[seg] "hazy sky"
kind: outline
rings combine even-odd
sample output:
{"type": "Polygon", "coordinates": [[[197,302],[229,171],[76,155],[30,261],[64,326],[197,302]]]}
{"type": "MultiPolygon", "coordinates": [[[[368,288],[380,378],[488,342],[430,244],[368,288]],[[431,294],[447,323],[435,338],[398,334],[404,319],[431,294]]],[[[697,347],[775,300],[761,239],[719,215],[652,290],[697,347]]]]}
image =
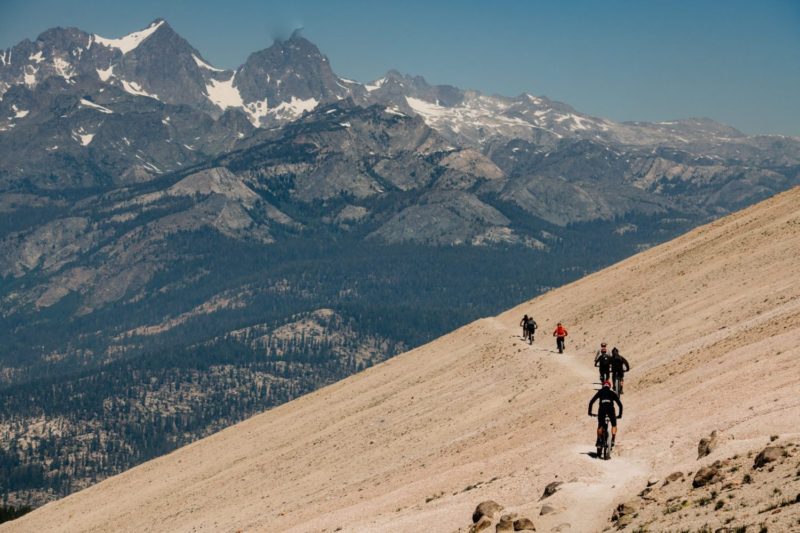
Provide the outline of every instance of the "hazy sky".
{"type": "Polygon", "coordinates": [[[709,117],[751,133],[778,133],[800,136],[800,0],[725,0],[535,1],[531,0],[369,1],[142,0],[111,2],[107,0],[0,0],[0,49],[9,47],[54,26],[73,26],[112,38],[140,29],[159,16],[164,18],[215,66],[233,68],[242,63],[249,53],[268,47],[275,37],[286,37],[297,27],[328,56],[337,75],[361,81],[372,81],[391,68],[423,76],[430,82],[513,96],[525,91],[563,101],[586,113],[618,120],[665,120],[690,117],[709,117]]]}

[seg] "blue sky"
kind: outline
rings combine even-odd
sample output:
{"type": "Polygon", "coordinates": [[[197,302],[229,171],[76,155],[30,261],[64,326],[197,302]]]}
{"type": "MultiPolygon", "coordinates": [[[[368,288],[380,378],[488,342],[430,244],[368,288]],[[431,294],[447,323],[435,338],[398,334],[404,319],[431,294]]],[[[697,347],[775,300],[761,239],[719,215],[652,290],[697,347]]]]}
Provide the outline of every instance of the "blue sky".
{"type": "Polygon", "coordinates": [[[141,28],[157,17],[163,17],[214,65],[231,68],[243,63],[249,53],[268,47],[275,37],[287,36],[297,27],[328,56],[337,75],[362,81],[375,79],[391,68],[425,77],[428,81],[506,95],[528,92],[563,101],[584,112],[617,120],[665,120],[695,116],[710,117],[750,133],[776,133],[800,136],[800,0],[737,1],[683,0],[530,1],[488,0],[383,2],[359,0],[330,1],[180,0],[132,0],[123,3],[93,0],[0,0],[0,49],[9,47],[54,26],[72,26],[113,38],[141,28]]]}

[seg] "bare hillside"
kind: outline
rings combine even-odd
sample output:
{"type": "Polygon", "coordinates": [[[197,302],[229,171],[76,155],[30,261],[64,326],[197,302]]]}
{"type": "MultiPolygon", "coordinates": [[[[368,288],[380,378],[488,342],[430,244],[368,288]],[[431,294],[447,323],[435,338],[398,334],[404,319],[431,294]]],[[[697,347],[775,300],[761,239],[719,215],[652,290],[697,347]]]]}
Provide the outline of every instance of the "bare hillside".
{"type": "MultiPolygon", "coordinates": [[[[537,531],[599,531],[614,526],[610,519],[616,504],[637,497],[650,479],[658,488],[671,472],[693,473],[716,462],[766,447],[772,434],[796,443],[800,433],[800,188],[796,188],[496,316],[480,320],[426,345],[40,509],[0,528],[4,531],[396,531],[467,532],[475,505],[489,498],[534,521],[537,531]],[[597,380],[591,357],[602,339],[617,347],[631,361],[616,454],[609,462],[592,459],[594,423],[585,413],[597,380]],[[518,322],[523,313],[531,313],[542,327],[532,347],[520,341],[518,322]],[[550,333],[559,319],[569,330],[566,355],[556,354],[550,333]],[[717,430],[717,448],[698,461],[697,441],[717,430]],[[546,484],[563,481],[557,493],[541,501],[546,484]]],[[[650,511],[641,515],[655,532],[683,525],[699,528],[699,514],[650,511]]],[[[799,526],[800,505],[786,504],[782,513],[760,517],[776,531],[799,526]]],[[[703,518],[714,531],[723,523],[713,515],[703,518]]],[[[795,446],[787,445],[791,466],[799,461],[795,446]]],[[[767,469],[754,478],[770,477],[767,469]]]]}

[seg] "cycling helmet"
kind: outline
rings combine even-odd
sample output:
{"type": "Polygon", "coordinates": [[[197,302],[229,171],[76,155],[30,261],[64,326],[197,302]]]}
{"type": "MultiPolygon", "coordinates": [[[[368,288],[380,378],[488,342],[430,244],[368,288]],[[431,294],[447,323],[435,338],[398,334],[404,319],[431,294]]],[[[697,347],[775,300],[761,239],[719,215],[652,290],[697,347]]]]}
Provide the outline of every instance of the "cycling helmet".
{"type": "Polygon", "coordinates": [[[605,388],[609,388],[611,387],[611,383],[607,380],[605,380],[602,385],[605,388]]]}

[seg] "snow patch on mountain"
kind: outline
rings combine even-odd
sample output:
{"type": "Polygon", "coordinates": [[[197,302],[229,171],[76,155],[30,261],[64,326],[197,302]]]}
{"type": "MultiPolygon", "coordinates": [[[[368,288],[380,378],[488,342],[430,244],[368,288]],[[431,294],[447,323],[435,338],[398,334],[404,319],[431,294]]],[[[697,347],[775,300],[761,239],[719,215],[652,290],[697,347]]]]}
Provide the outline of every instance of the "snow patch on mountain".
{"type": "Polygon", "coordinates": [[[154,99],[159,100],[158,96],[153,94],[148,93],[136,82],[129,82],[125,80],[121,80],[122,85],[124,90],[130,94],[141,96],[149,97],[154,99]]]}
{"type": "Polygon", "coordinates": [[[35,54],[32,54],[28,59],[37,63],[37,64],[42,62],[43,60],[44,62],[43,53],[40,51],[35,54]]]}
{"type": "Polygon", "coordinates": [[[393,106],[391,106],[385,108],[385,112],[389,114],[390,114],[403,117],[407,117],[408,116],[404,113],[403,113],[397,108],[393,106]]]}
{"type": "Polygon", "coordinates": [[[36,86],[36,73],[38,72],[38,68],[31,65],[25,66],[24,75],[24,82],[26,86],[31,87],[36,86]]]}
{"type": "Polygon", "coordinates": [[[97,43],[110,48],[115,48],[119,50],[125,55],[136,48],[159,28],[165,22],[162,20],[153,23],[142,31],[135,32],[118,39],[108,39],[95,34],[94,39],[97,43]]]}
{"type": "Polygon", "coordinates": [[[114,66],[112,65],[105,70],[101,69],[96,69],[98,76],[103,82],[107,82],[113,75],[114,66]]]}
{"type": "Polygon", "coordinates": [[[97,104],[86,99],[81,99],[80,104],[86,107],[94,109],[106,114],[112,114],[113,111],[103,106],[97,104]]]}
{"type": "Polygon", "coordinates": [[[80,131],[73,131],[72,133],[75,140],[79,142],[83,147],[88,146],[92,141],[95,135],[96,134],[90,134],[84,133],[80,131]]]}
{"type": "Polygon", "coordinates": [[[244,103],[238,89],[232,85],[236,76],[232,74],[229,80],[223,80],[209,79],[206,86],[206,90],[209,100],[221,109],[224,110],[229,107],[240,108],[244,108],[244,103]]]}
{"type": "Polygon", "coordinates": [[[202,68],[215,72],[225,72],[225,70],[214,67],[209,64],[205,62],[196,55],[192,53],[192,57],[197,65],[202,68]]]}
{"type": "MultiPolygon", "coordinates": [[[[505,113],[511,105],[501,99],[484,96],[477,93],[467,95],[460,105],[448,107],[417,98],[406,96],[406,103],[417,114],[421,116],[430,127],[446,134],[454,135],[474,143],[481,143],[491,136],[496,135],[511,138],[528,138],[534,127],[544,129],[515,115],[505,113]]],[[[558,137],[562,136],[554,132],[549,132],[558,137]]]]}
{"type": "Polygon", "coordinates": [[[74,68],[71,63],[59,57],[53,57],[53,66],[54,70],[58,73],[58,75],[69,81],[75,74],[74,68]]]}
{"type": "Polygon", "coordinates": [[[261,121],[269,112],[268,103],[268,98],[262,100],[250,102],[245,105],[243,109],[248,115],[252,124],[257,127],[260,125],[261,121]]]}
{"type": "Polygon", "coordinates": [[[270,113],[267,99],[245,103],[237,87],[234,86],[235,73],[227,80],[221,80],[209,79],[206,87],[206,91],[209,100],[223,111],[228,108],[235,108],[240,109],[245,112],[250,122],[257,127],[260,125],[262,119],[270,113]]]}
{"type": "Polygon", "coordinates": [[[385,77],[374,81],[372,84],[368,84],[364,86],[365,88],[368,92],[372,92],[382,87],[385,82],[386,82],[386,78],[385,77]]]}
{"type": "Polygon", "coordinates": [[[289,102],[283,102],[270,111],[270,114],[274,114],[278,118],[293,118],[298,117],[305,112],[310,111],[317,107],[319,105],[319,101],[313,98],[305,99],[301,99],[293,96],[289,102]]]}

